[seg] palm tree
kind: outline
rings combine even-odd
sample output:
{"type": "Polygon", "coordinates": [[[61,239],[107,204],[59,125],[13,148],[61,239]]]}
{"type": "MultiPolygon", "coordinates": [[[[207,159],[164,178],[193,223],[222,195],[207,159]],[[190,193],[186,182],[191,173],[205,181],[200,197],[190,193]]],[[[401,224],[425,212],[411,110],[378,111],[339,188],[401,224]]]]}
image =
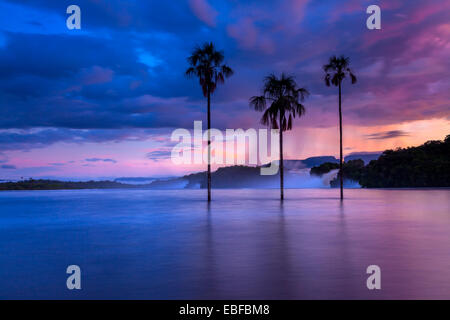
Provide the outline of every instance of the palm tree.
{"type": "Polygon", "coordinates": [[[284,168],[283,159],[283,131],[291,130],[293,120],[296,116],[301,117],[305,112],[305,106],[301,103],[309,93],[305,88],[298,88],[297,84],[292,76],[288,76],[283,73],[280,78],[272,74],[265,78],[261,96],[255,96],[250,99],[250,106],[259,111],[264,112],[261,119],[261,123],[274,129],[280,129],[279,141],[280,147],[280,197],[282,201],[284,198],[284,189],[283,172],[284,168]]]}
{"type": "Polygon", "coordinates": [[[357,81],[356,77],[353,73],[349,67],[350,61],[348,57],[341,55],[339,58],[335,56],[330,57],[328,64],[324,65],[323,69],[325,72],[325,82],[328,87],[332,84],[339,87],[339,119],[340,141],[340,168],[339,172],[340,180],[340,197],[343,201],[343,173],[342,168],[343,162],[343,158],[342,127],[342,121],[341,98],[341,90],[342,82],[348,75],[351,79],[351,83],[353,84],[357,81]]]}
{"type": "Polygon", "coordinates": [[[211,139],[210,135],[211,123],[211,114],[210,110],[211,100],[211,94],[213,94],[218,84],[224,84],[224,79],[229,77],[233,74],[233,70],[230,67],[223,63],[224,59],[224,55],[222,51],[217,51],[212,42],[196,47],[189,58],[187,59],[190,66],[185,73],[188,77],[195,76],[198,78],[204,95],[207,99],[207,115],[208,137],[208,172],[207,177],[208,197],[208,201],[211,201],[211,139]]]}

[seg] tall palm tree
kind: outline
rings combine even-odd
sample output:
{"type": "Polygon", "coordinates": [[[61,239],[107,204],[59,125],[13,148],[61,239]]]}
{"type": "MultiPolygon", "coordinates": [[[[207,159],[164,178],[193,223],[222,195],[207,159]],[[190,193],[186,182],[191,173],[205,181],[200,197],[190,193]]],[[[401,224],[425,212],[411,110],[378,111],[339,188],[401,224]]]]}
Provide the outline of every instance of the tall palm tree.
{"type": "Polygon", "coordinates": [[[233,70],[230,67],[223,63],[224,59],[224,55],[222,51],[217,51],[213,43],[211,42],[195,47],[189,58],[187,59],[190,66],[185,73],[188,77],[195,76],[198,78],[204,95],[207,99],[207,115],[208,137],[208,170],[207,177],[208,197],[208,201],[211,201],[211,138],[210,134],[211,124],[211,94],[213,94],[218,84],[223,84],[225,79],[229,77],[233,74],[233,70]]]}
{"type": "Polygon", "coordinates": [[[346,77],[350,77],[352,84],[356,83],[357,79],[349,67],[350,61],[348,57],[341,55],[340,57],[332,56],[329,60],[328,64],[324,65],[323,69],[325,72],[325,82],[327,86],[333,85],[338,86],[339,90],[339,119],[340,141],[340,168],[339,172],[340,182],[340,197],[343,201],[343,173],[342,169],[343,163],[343,157],[342,126],[342,121],[341,98],[341,90],[342,82],[346,77]]]}
{"type": "Polygon", "coordinates": [[[283,73],[279,79],[275,74],[271,74],[265,78],[261,96],[255,96],[250,99],[250,106],[259,111],[264,112],[260,122],[274,129],[279,129],[280,133],[279,138],[280,150],[280,199],[284,200],[284,182],[283,173],[284,169],[283,158],[283,131],[291,130],[293,120],[296,116],[301,117],[305,112],[305,106],[301,103],[309,93],[305,88],[298,88],[297,84],[292,76],[288,76],[283,73]]]}

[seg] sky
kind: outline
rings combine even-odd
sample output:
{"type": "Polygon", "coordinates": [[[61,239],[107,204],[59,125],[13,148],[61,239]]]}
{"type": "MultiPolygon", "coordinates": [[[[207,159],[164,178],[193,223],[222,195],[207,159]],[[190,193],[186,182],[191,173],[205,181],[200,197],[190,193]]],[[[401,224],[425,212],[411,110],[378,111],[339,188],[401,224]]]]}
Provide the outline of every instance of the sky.
{"type": "Polygon", "coordinates": [[[194,121],[206,121],[206,103],[197,80],[183,76],[188,66],[186,59],[196,45],[212,40],[225,55],[225,61],[236,73],[214,92],[212,100],[212,127],[220,130],[243,128],[264,128],[260,123],[261,114],[249,108],[248,98],[261,93],[262,81],[267,74],[284,72],[294,76],[299,85],[312,93],[305,101],[306,115],[295,120],[293,130],[285,134],[285,159],[339,154],[337,88],[325,86],[322,67],[332,55],[347,55],[358,82],[353,85],[347,80],[343,84],[344,153],[372,152],[421,144],[429,140],[440,140],[450,133],[450,19],[450,2],[407,0],[362,1],[300,0],[273,1],[263,0],[238,1],[234,0],[124,1],[77,0],[63,1],[30,0],[26,1],[0,1],[0,179],[9,179],[49,177],[81,179],[94,179],[116,177],[152,177],[173,176],[204,170],[204,165],[173,165],[169,155],[176,142],[171,141],[171,133],[178,128],[192,130],[194,121]],[[373,3],[381,7],[381,30],[368,30],[366,8],[373,3]],[[73,3],[81,8],[81,29],[68,30],[66,8],[73,3]]]}

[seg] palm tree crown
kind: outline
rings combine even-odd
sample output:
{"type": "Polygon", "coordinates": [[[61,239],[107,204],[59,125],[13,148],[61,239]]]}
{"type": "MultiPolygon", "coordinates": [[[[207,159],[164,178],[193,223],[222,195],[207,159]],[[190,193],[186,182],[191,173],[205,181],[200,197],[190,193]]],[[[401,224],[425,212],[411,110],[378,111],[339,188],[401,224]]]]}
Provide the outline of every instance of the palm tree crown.
{"type": "Polygon", "coordinates": [[[203,46],[197,46],[193,51],[191,55],[188,59],[190,66],[186,71],[186,76],[196,76],[199,78],[199,82],[202,88],[204,96],[207,97],[208,93],[213,93],[219,83],[224,83],[224,79],[231,76],[233,74],[233,70],[225,64],[223,64],[224,56],[223,52],[215,50],[214,44],[211,42],[203,44],[203,46]]]}
{"type": "Polygon", "coordinates": [[[309,95],[309,92],[304,88],[298,88],[296,82],[292,76],[288,76],[283,73],[280,78],[272,74],[264,78],[263,95],[259,96],[255,96],[250,99],[250,104],[256,111],[264,111],[261,121],[261,123],[275,129],[280,129],[283,131],[291,130],[293,118],[302,116],[305,112],[304,105],[300,102],[303,102],[305,97],[309,95]],[[269,108],[266,104],[270,104],[269,108]]]}
{"type": "Polygon", "coordinates": [[[342,82],[348,75],[351,79],[352,84],[356,83],[357,79],[349,67],[350,63],[349,58],[342,55],[341,57],[332,56],[329,60],[328,64],[324,65],[323,68],[325,72],[325,82],[327,86],[333,85],[338,86],[340,82],[342,82]]]}

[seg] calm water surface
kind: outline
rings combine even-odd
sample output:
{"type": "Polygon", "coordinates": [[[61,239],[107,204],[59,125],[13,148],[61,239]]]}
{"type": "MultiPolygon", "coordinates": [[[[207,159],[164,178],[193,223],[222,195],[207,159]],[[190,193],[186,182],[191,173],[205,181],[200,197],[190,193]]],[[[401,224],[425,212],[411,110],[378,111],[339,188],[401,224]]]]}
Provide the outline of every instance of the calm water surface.
{"type": "Polygon", "coordinates": [[[338,190],[286,190],[286,199],[281,206],[277,190],[213,190],[214,201],[208,206],[204,200],[205,190],[101,190],[0,192],[0,298],[39,298],[86,299],[109,298],[166,299],[289,299],[342,298],[346,299],[401,298],[450,298],[450,190],[346,190],[347,200],[340,206],[338,190]],[[67,291],[65,269],[72,264],[80,265],[82,272],[82,291],[67,291]],[[382,290],[370,291],[366,288],[366,267],[373,264],[380,265],[382,274],[382,290]]]}

